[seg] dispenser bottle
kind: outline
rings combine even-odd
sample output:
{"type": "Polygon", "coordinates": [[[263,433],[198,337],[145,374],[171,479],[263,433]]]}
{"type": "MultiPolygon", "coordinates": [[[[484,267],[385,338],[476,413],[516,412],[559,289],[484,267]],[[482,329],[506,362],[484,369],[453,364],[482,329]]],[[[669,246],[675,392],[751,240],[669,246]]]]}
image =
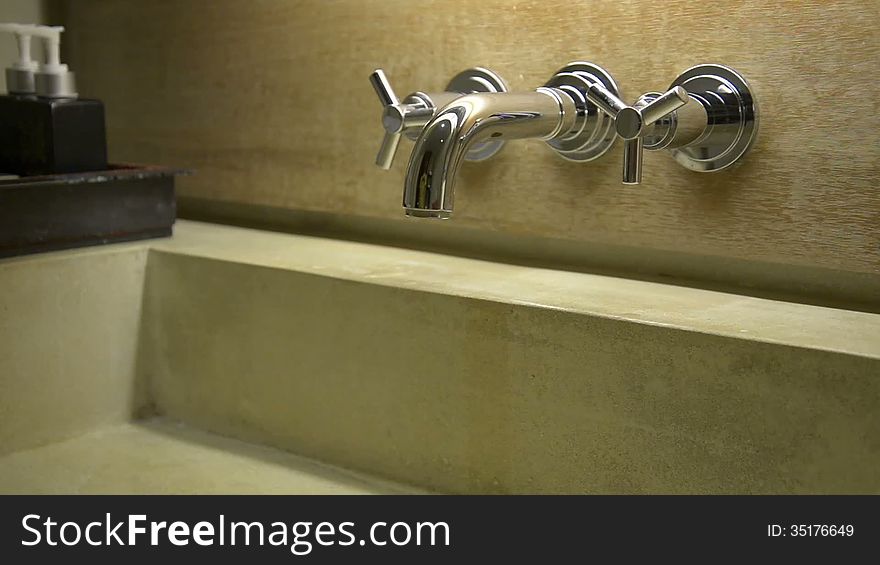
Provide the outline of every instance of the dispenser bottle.
{"type": "Polygon", "coordinates": [[[5,74],[7,89],[10,95],[33,95],[35,91],[35,80],[34,75],[38,67],[37,62],[31,59],[31,37],[29,33],[31,26],[11,23],[0,23],[0,32],[13,33],[17,43],[19,56],[17,60],[5,69],[5,74]]]}
{"type": "Polygon", "coordinates": [[[28,176],[107,170],[107,160],[104,107],[100,100],[78,98],[73,74],[66,65],[60,62],[60,35],[64,27],[22,24],[0,24],[0,30],[13,33],[18,43],[19,59],[6,69],[9,96],[0,96],[0,173],[28,176]],[[30,60],[31,37],[41,38],[44,48],[45,60],[37,66],[30,60]]]}
{"type": "Polygon", "coordinates": [[[50,99],[77,99],[74,77],[74,73],[70,72],[67,65],[60,63],[60,33],[65,29],[61,26],[33,26],[31,30],[32,35],[41,38],[43,42],[45,57],[45,62],[39,65],[39,69],[35,74],[35,93],[40,97],[50,99]]]}

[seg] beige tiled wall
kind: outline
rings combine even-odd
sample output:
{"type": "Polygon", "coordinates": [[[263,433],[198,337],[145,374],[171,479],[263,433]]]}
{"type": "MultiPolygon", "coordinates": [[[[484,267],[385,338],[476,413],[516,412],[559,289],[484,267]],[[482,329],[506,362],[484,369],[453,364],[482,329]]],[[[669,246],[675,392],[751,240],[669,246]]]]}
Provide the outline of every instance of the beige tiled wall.
{"type": "Polygon", "coordinates": [[[688,275],[663,257],[664,252],[759,263],[783,273],[787,266],[816,267],[880,280],[879,101],[871,93],[880,70],[880,10],[875,0],[698,2],[691,0],[605,2],[410,0],[156,2],[130,1],[67,3],[67,47],[85,93],[107,101],[110,152],[114,159],[158,162],[195,167],[199,174],[180,183],[186,209],[194,210],[210,201],[405,222],[399,205],[408,144],[390,173],[372,165],[380,137],[379,106],[366,78],[374,67],[385,67],[399,93],[440,88],[458,70],[479,64],[498,71],[515,90],[538,87],[566,62],[579,58],[603,65],[617,78],[627,98],[666,87],[683,69],[702,62],[725,63],[739,70],[753,83],[761,106],[761,135],[750,157],[737,169],[711,176],[687,172],[664,154],[646,154],[644,183],[636,188],[620,184],[620,145],[600,161],[589,165],[564,162],[538,140],[513,142],[491,162],[464,165],[458,190],[456,216],[443,228],[450,231],[468,228],[510,236],[536,236],[597,247],[612,245],[642,250],[653,258],[655,272],[688,275]]]}

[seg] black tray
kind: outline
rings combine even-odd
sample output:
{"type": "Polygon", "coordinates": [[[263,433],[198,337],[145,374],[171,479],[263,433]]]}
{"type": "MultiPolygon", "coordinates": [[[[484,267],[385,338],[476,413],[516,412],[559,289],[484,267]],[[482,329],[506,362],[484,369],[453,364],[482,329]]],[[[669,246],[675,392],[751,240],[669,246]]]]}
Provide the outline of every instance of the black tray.
{"type": "Polygon", "coordinates": [[[189,174],[189,171],[164,167],[114,164],[107,171],[0,179],[0,257],[5,257],[78,247],[170,236],[176,215],[174,184],[176,175],[189,174]]]}

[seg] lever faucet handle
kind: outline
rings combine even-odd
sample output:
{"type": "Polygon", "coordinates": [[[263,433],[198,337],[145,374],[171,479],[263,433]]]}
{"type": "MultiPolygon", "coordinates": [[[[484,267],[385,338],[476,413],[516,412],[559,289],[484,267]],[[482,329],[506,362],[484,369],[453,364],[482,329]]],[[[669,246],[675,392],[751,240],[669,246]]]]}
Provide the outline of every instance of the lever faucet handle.
{"type": "Polygon", "coordinates": [[[376,164],[383,169],[390,169],[397,151],[402,135],[406,130],[417,127],[422,127],[430,118],[433,111],[423,99],[417,96],[410,96],[401,104],[382,69],[377,69],[368,77],[383,107],[382,124],[385,131],[384,137],[376,159],[376,164]]]}
{"type": "Polygon", "coordinates": [[[376,69],[371,74],[369,78],[370,82],[373,87],[383,106],[396,105],[399,103],[398,99],[391,86],[383,70],[381,69],[376,69]]]}
{"type": "Polygon", "coordinates": [[[612,92],[599,83],[591,83],[586,93],[587,98],[604,112],[616,120],[618,114],[623,110],[629,106],[612,92]]]}
{"type": "Polygon", "coordinates": [[[651,100],[646,104],[640,107],[641,114],[643,121],[643,127],[648,127],[670,114],[674,112],[689,102],[689,94],[682,86],[675,86],[665,93],[651,100]]]}
{"type": "Polygon", "coordinates": [[[587,98],[615,120],[615,132],[624,139],[623,180],[624,184],[639,184],[641,180],[643,146],[643,138],[655,123],[688,103],[689,97],[687,90],[680,86],[675,86],[665,93],[650,100],[643,98],[634,105],[628,105],[602,85],[593,83],[587,91],[587,98]]]}
{"type": "MultiPolygon", "coordinates": [[[[376,158],[376,164],[383,169],[390,169],[394,159],[402,135],[402,131],[389,130],[386,123],[384,112],[382,121],[386,131],[380,148],[376,158]]],[[[386,112],[390,109],[395,109],[399,107],[399,101],[382,69],[376,69],[370,75],[369,80],[375,91],[386,112]]]]}

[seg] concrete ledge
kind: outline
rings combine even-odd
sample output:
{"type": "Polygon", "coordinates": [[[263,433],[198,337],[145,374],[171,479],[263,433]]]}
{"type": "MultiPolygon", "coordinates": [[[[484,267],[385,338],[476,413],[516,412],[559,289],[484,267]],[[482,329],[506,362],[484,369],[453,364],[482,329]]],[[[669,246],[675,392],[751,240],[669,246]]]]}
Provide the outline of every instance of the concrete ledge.
{"type": "Polygon", "coordinates": [[[862,312],[816,306],[637,280],[514,265],[377,245],[185,221],[180,221],[174,239],[160,240],[151,247],[156,252],[292,271],[366,283],[532,307],[551,309],[611,319],[773,343],[856,354],[880,359],[880,315],[862,312]]]}
{"type": "Polygon", "coordinates": [[[801,265],[786,265],[783,256],[775,262],[636,247],[605,242],[579,241],[468,228],[457,222],[406,221],[256,205],[239,202],[225,202],[181,196],[177,202],[180,215],[188,219],[266,230],[424,250],[443,254],[566,271],[597,273],[619,278],[645,280],[793,302],[800,302],[845,309],[880,313],[880,272],[855,272],[801,265]]]}
{"type": "Polygon", "coordinates": [[[786,492],[880,492],[880,316],[644,282],[507,265],[355,243],[182,222],[174,239],[155,244],[148,266],[140,366],[160,413],[223,434],[272,445],[331,463],[438,490],[458,492],[786,492]]]}

